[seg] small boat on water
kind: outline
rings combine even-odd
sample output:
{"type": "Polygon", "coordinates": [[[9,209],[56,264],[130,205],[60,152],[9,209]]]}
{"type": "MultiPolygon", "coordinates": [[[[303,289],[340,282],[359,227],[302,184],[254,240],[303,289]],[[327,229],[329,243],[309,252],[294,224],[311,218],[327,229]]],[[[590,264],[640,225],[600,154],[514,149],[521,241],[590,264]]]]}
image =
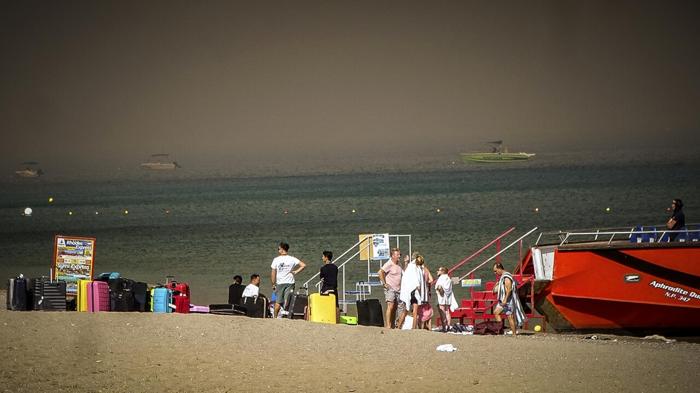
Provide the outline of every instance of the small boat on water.
{"type": "Polygon", "coordinates": [[[522,152],[513,153],[508,151],[508,148],[503,146],[503,141],[499,140],[498,141],[486,142],[492,145],[491,152],[475,152],[461,153],[462,160],[465,162],[500,163],[527,160],[535,156],[535,154],[522,152]]]}
{"type": "Polygon", "coordinates": [[[169,158],[169,154],[154,154],[149,157],[148,161],[140,164],[140,168],[144,169],[158,171],[167,171],[174,170],[177,168],[181,168],[179,164],[175,161],[173,161],[169,158]]]}
{"type": "Polygon", "coordinates": [[[39,167],[39,163],[34,161],[28,161],[21,164],[24,168],[15,171],[15,175],[19,177],[26,178],[37,178],[44,174],[43,170],[39,167]]]}

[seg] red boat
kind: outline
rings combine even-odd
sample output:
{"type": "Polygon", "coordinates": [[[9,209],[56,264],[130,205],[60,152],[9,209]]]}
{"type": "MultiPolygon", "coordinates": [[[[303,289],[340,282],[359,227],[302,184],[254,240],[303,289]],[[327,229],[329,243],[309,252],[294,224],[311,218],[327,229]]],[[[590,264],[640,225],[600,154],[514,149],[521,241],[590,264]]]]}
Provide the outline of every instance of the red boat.
{"type": "Polygon", "coordinates": [[[681,231],[673,241],[668,241],[669,233],[659,232],[651,228],[622,231],[558,233],[560,241],[555,244],[533,246],[525,257],[519,270],[526,274],[534,275],[533,299],[535,308],[546,318],[547,326],[558,331],[583,330],[604,330],[689,331],[700,332],[700,243],[697,229],[681,231]]]}
{"type": "MultiPolygon", "coordinates": [[[[700,228],[696,225],[680,231],[661,231],[652,227],[588,232],[560,232],[553,234],[556,241],[546,241],[548,236],[541,234],[525,254],[514,271],[521,300],[530,318],[543,318],[547,329],[559,331],[603,330],[688,333],[697,334],[700,329],[700,228]]],[[[493,283],[486,283],[486,291],[472,291],[471,299],[463,300],[461,306],[455,313],[456,318],[472,320],[490,319],[494,296],[489,290],[493,283]]],[[[479,268],[486,265],[508,248],[523,241],[534,229],[462,277],[465,278],[479,268]]]]}

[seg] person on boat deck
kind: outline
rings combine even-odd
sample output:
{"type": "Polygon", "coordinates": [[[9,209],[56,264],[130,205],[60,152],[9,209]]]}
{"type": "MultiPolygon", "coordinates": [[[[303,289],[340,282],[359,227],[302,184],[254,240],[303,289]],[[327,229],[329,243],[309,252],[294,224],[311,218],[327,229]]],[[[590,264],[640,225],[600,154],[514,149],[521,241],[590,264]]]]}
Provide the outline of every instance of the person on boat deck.
{"type": "Polygon", "coordinates": [[[323,251],[322,256],[322,260],[324,264],[320,269],[320,278],[322,282],[320,293],[325,295],[334,294],[336,303],[336,316],[339,317],[339,306],[337,278],[338,272],[338,267],[332,263],[333,255],[332,251],[323,251]]]}
{"type": "Polygon", "coordinates": [[[242,297],[255,297],[259,296],[259,287],[261,280],[260,275],[256,274],[252,274],[250,278],[250,282],[245,288],[242,294],[242,297]]]}
{"type": "MultiPolygon", "coordinates": [[[[682,210],[683,204],[681,199],[673,199],[670,210],[672,214],[668,221],[666,225],[668,230],[679,230],[685,227],[685,218],[684,214],[682,210]]],[[[669,241],[674,241],[680,233],[669,233],[669,241]]]]}
{"type": "Polygon", "coordinates": [[[304,270],[306,266],[304,262],[295,257],[288,255],[289,244],[285,242],[279,242],[278,251],[279,256],[273,259],[271,266],[271,278],[272,288],[276,296],[276,300],[274,308],[274,313],[273,317],[277,317],[281,305],[285,303],[286,298],[293,293],[295,285],[295,280],[294,276],[304,270]]]}
{"type": "Polygon", "coordinates": [[[496,321],[501,322],[501,314],[506,314],[511,331],[510,334],[517,335],[517,327],[522,326],[525,320],[525,316],[517,294],[517,287],[511,274],[505,270],[502,264],[500,262],[493,264],[493,272],[499,277],[497,285],[493,288],[497,296],[498,303],[494,309],[494,313],[496,321]]]}
{"type": "Polygon", "coordinates": [[[392,248],[389,261],[384,264],[378,272],[380,281],[384,289],[385,298],[387,305],[385,315],[385,327],[392,330],[395,326],[393,322],[396,314],[396,307],[399,297],[401,286],[401,282],[403,271],[399,264],[399,260],[401,253],[398,248],[392,248]]]}

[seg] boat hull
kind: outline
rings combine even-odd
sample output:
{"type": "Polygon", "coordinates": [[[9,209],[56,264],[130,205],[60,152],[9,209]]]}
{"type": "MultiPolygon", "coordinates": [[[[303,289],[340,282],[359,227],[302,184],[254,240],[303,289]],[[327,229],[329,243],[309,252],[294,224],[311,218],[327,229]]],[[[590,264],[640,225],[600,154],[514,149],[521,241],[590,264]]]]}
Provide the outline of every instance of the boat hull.
{"type": "Polygon", "coordinates": [[[528,153],[488,153],[484,152],[482,153],[461,153],[462,161],[467,162],[499,163],[528,160],[536,154],[528,153]]]}
{"type": "Polygon", "coordinates": [[[535,305],[538,311],[547,317],[548,325],[557,331],[580,330],[593,330],[698,331],[700,327],[700,244],[667,243],[643,244],[629,244],[616,246],[562,247],[555,251],[552,279],[536,284],[535,305]]]}

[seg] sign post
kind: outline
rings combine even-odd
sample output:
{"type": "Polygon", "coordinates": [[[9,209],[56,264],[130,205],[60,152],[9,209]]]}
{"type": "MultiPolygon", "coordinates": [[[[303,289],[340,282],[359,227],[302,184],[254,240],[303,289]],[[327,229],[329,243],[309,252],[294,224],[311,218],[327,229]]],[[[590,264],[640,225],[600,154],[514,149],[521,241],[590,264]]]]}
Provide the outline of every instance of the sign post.
{"type": "Polygon", "coordinates": [[[95,238],[56,235],[54,242],[54,249],[52,265],[52,280],[60,280],[66,282],[66,295],[77,295],[77,282],[81,279],[92,279],[93,275],[93,271],[95,247],[95,238]]]}

